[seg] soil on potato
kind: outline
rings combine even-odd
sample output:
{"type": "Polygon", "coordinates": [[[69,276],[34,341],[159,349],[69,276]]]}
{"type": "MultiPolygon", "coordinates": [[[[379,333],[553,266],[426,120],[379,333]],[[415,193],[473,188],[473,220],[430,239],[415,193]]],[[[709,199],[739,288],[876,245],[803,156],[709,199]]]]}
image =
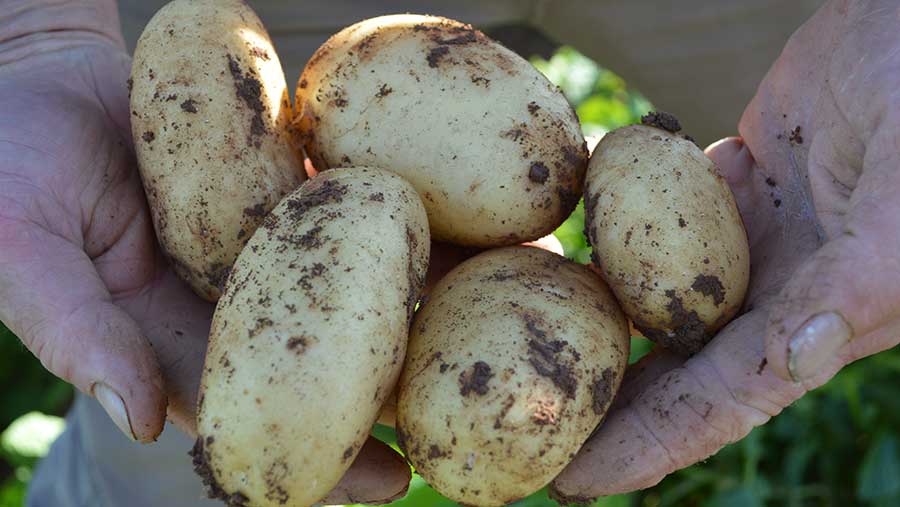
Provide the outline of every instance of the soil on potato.
{"type": "Polygon", "coordinates": [[[673,115],[669,113],[661,111],[657,111],[655,112],[649,112],[648,114],[641,117],[641,122],[643,125],[655,127],[671,133],[675,133],[681,130],[681,125],[677,118],[673,115]]]}
{"type": "Polygon", "coordinates": [[[208,498],[221,500],[231,507],[249,507],[247,496],[240,492],[228,493],[223,489],[215,479],[211,465],[208,447],[214,443],[214,437],[208,435],[205,439],[201,436],[197,440],[192,450],[188,453],[192,458],[194,470],[200,477],[207,490],[208,498]]]}
{"type": "Polygon", "coordinates": [[[471,392],[480,395],[485,395],[488,391],[488,382],[494,375],[489,365],[482,361],[476,361],[472,367],[460,373],[459,380],[461,396],[468,396],[471,392]]]}
{"type": "Polygon", "coordinates": [[[638,318],[634,318],[634,325],[644,336],[666,348],[682,355],[690,356],[700,351],[711,337],[706,331],[706,326],[694,310],[687,311],[682,300],[673,290],[668,290],[664,293],[670,300],[666,307],[670,315],[669,325],[673,331],[668,331],[647,325],[638,318]]]}
{"type": "Polygon", "coordinates": [[[695,279],[691,287],[691,289],[699,292],[704,295],[713,297],[714,304],[717,306],[721,305],[725,299],[725,290],[723,284],[717,276],[713,275],[700,274],[695,279]]]}
{"type": "Polygon", "coordinates": [[[261,98],[262,90],[262,86],[260,82],[257,78],[252,76],[252,69],[246,73],[242,72],[237,60],[229,54],[227,54],[228,64],[229,70],[233,78],[237,97],[242,99],[252,113],[250,129],[250,134],[248,137],[248,144],[258,148],[261,146],[261,138],[267,131],[262,115],[266,110],[261,98]]]}

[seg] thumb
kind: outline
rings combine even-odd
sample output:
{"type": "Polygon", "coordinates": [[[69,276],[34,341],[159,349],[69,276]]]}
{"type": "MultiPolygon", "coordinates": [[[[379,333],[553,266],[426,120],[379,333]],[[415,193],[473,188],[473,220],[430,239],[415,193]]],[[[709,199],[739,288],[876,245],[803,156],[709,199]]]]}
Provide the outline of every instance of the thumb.
{"type": "Polygon", "coordinates": [[[153,350],[132,318],[112,302],[110,294],[85,252],[65,239],[30,224],[6,221],[0,224],[0,318],[50,372],[76,386],[79,390],[96,397],[118,427],[131,439],[143,442],[155,440],[162,430],[165,422],[166,398],[159,366],[153,350]]]}
{"type": "Polygon", "coordinates": [[[782,290],[770,314],[766,334],[766,350],[768,362],[779,376],[799,382],[809,389],[822,385],[847,363],[892,347],[900,341],[900,334],[896,330],[900,321],[900,238],[897,233],[900,222],[900,175],[895,171],[900,158],[893,150],[891,156],[871,156],[867,152],[866,159],[879,162],[866,166],[848,203],[846,217],[839,232],[802,264],[782,290]]]}
{"type": "Polygon", "coordinates": [[[827,243],[799,268],[782,291],[770,314],[767,330],[766,352],[769,364],[780,377],[802,383],[809,389],[819,386],[829,379],[845,364],[897,345],[898,335],[889,331],[900,314],[900,265],[897,258],[899,245],[875,240],[872,232],[861,235],[845,233],[827,243]]]}

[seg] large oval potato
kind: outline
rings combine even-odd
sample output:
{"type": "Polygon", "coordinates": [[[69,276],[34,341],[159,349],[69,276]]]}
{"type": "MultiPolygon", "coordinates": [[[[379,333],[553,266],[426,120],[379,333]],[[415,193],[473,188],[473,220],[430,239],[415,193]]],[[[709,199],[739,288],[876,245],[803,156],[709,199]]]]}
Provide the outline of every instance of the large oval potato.
{"type": "Polygon", "coordinates": [[[177,0],[163,7],[149,22],[136,46],[131,77],[131,126],[138,163],[158,240],[177,272],[200,296],[215,302],[239,252],[266,215],[285,195],[305,180],[299,148],[288,129],[292,113],[282,68],[266,31],[253,11],[243,1],[177,0]]]}
{"type": "Polygon", "coordinates": [[[200,392],[195,466],[210,488],[211,495],[226,499],[239,498],[244,506],[306,506],[318,501],[335,486],[364,443],[386,398],[390,395],[402,367],[409,323],[427,270],[430,244],[425,209],[413,188],[396,175],[377,169],[336,169],[308,181],[274,208],[239,256],[215,312],[200,392]]]}
{"type": "MultiPolygon", "coordinates": [[[[586,231],[593,249],[592,257],[635,326],[649,339],[682,354],[692,354],[700,350],[716,331],[726,324],[740,308],[748,285],[749,271],[749,247],[742,221],[730,189],[711,160],[691,141],[655,126],[635,124],[607,133],[593,152],[585,183],[585,207],[586,231]]],[[[666,125],[674,125],[673,120],[663,114],[655,117],[670,120],[666,125]]]]}
{"type": "Polygon", "coordinates": [[[550,233],[572,212],[580,197],[588,154],[576,115],[560,91],[525,60],[468,25],[440,17],[411,15],[392,15],[365,20],[334,35],[311,58],[300,77],[296,93],[296,125],[304,137],[307,154],[318,169],[354,164],[386,168],[403,176],[419,191],[428,212],[433,237],[437,240],[482,247],[509,245],[533,240],[550,233]]]}
{"type": "Polygon", "coordinates": [[[585,267],[555,254],[533,247],[511,247],[489,251],[464,262],[440,281],[416,315],[411,331],[404,371],[399,382],[397,417],[398,442],[416,469],[438,492],[462,504],[480,506],[504,505],[536,491],[553,479],[569,462],[601,420],[619,386],[629,355],[629,336],[626,318],[601,278],[585,267]]]}

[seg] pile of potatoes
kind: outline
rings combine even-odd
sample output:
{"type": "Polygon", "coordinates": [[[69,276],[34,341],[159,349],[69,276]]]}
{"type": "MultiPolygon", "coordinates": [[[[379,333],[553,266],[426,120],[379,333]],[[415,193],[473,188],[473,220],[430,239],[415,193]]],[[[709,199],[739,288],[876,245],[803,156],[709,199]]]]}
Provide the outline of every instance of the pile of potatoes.
{"type": "Polygon", "coordinates": [[[601,422],[620,385],[629,355],[629,321],[649,339],[687,355],[700,349],[739,309],[748,283],[748,244],[732,195],[713,164],[664,113],[607,134],[590,158],[577,118],[564,96],[526,61],[468,25],[436,16],[398,15],[365,20],[336,33],[314,55],[299,78],[293,105],[274,46],[257,16],[242,1],[176,0],[155,14],[137,44],[130,83],[131,122],[138,163],[160,245],[176,271],[202,298],[217,302],[199,396],[194,464],[212,494],[233,506],[308,506],[321,500],[350,466],[386,403],[395,392],[398,445],[419,474],[445,496],[467,505],[492,506],[507,504],[546,486],[571,460],[601,422]],[[548,235],[566,219],[583,195],[595,271],[547,251],[518,245],[548,235]],[[486,250],[452,269],[420,302],[433,239],[486,250]],[[308,179],[304,158],[322,173],[308,179]]]}

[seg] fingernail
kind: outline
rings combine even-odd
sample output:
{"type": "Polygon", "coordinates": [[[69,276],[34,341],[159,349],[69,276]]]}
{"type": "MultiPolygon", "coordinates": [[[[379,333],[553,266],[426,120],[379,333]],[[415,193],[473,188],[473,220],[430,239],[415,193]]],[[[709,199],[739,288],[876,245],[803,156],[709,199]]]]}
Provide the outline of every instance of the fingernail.
{"type": "Polygon", "coordinates": [[[111,388],[105,384],[99,383],[94,385],[93,390],[93,394],[115,424],[123,433],[133,441],[138,441],[131,427],[123,399],[111,388]]]}
{"type": "Polygon", "coordinates": [[[852,330],[842,316],[835,312],[827,312],[815,315],[805,322],[791,338],[788,347],[788,369],[794,381],[799,382],[812,378],[818,374],[823,366],[834,357],[841,348],[852,339],[852,330]]]}

